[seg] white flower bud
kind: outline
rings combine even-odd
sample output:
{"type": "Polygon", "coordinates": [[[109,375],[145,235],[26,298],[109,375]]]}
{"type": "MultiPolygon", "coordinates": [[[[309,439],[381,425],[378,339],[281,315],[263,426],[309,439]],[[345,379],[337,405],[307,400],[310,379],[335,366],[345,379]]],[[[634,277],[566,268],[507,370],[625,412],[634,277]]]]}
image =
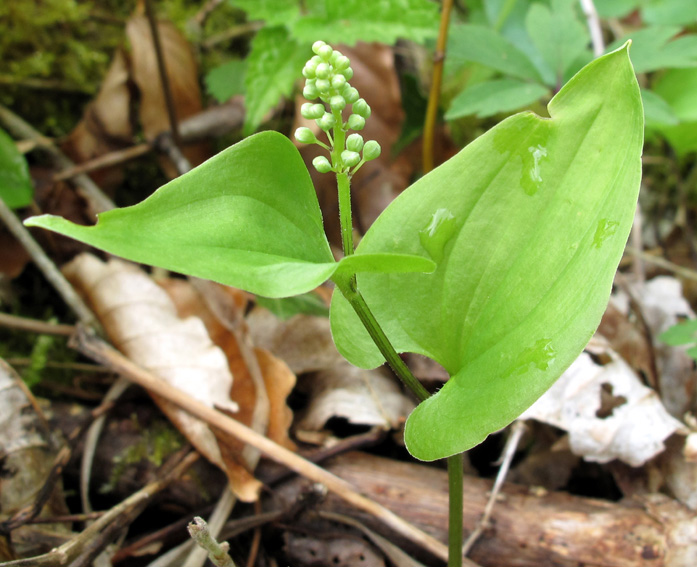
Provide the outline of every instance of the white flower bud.
{"type": "Polygon", "coordinates": [[[355,152],[359,152],[363,149],[364,143],[363,137],[359,134],[355,133],[348,136],[346,140],[346,146],[348,150],[355,152]]]}
{"type": "Polygon", "coordinates": [[[374,159],[378,157],[381,153],[381,148],[377,141],[371,140],[366,142],[363,148],[363,158],[366,162],[374,159]]]}
{"type": "Polygon", "coordinates": [[[343,57],[343,55],[340,51],[336,50],[334,50],[330,59],[330,63],[334,66],[336,67],[336,64],[339,58],[343,57]]]}
{"type": "Polygon", "coordinates": [[[304,103],[301,107],[301,114],[304,118],[309,119],[315,119],[320,118],[324,115],[325,109],[324,105],[317,103],[304,103]]]}
{"type": "Polygon", "coordinates": [[[353,76],[353,69],[350,67],[348,67],[342,71],[343,76],[344,75],[347,80],[351,80],[353,76]]]}
{"type": "Polygon", "coordinates": [[[308,80],[303,90],[303,97],[309,100],[315,100],[319,94],[319,92],[315,84],[314,80],[308,80]]]}
{"type": "Polygon", "coordinates": [[[345,99],[347,103],[352,104],[356,102],[360,97],[359,93],[357,89],[353,87],[349,87],[342,90],[342,95],[345,99]]]}
{"type": "Polygon", "coordinates": [[[328,159],[324,156],[319,156],[313,159],[312,163],[316,170],[321,173],[327,173],[333,169],[328,159]]]}
{"type": "Polygon", "coordinates": [[[331,62],[337,72],[342,72],[350,67],[350,62],[349,58],[343,55],[341,55],[335,59],[337,60],[331,62]]]}
{"type": "Polygon", "coordinates": [[[360,157],[359,153],[354,151],[348,150],[344,150],[341,155],[342,160],[345,165],[349,167],[353,167],[357,165],[360,161],[360,157]]]}
{"type": "Polygon", "coordinates": [[[354,113],[359,115],[366,119],[370,117],[371,113],[371,109],[364,99],[360,98],[352,106],[352,110],[354,113]]]}
{"type": "Polygon", "coordinates": [[[323,62],[316,66],[315,72],[317,79],[329,79],[331,71],[330,67],[327,63],[323,62]]]}
{"type": "Polygon", "coordinates": [[[326,113],[320,118],[316,120],[317,125],[325,132],[333,128],[336,124],[336,120],[332,114],[328,112],[324,112],[326,113]]]}
{"type": "Polygon", "coordinates": [[[309,128],[305,127],[298,127],[295,132],[295,137],[299,142],[307,144],[316,143],[317,139],[315,135],[309,128]]]}
{"type": "Polygon", "coordinates": [[[330,83],[327,79],[317,79],[315,85],[317,89],[319,94],[326,94],[329,90],[331,86],[330,83]]]}
{"type": "Polygon", "coordinates": [[[341,91],[347,83],[346,79],[342,74],[337,74],[332,77],[331,81],[331,85],[336,91],[341,92],[341,91]]]}
{"type": "Polygon", "coordinates": [[[346,101],[341,95],[336,95],[330,98],[329,104],[332,110],[336,110],[340,111],[344,109],[346,105],[346,101]]]}
{"type": "Polygon", "coordinates": [[[312,46],[312,51],[315,53],[319,55],[319,52],[322,47],[326,46],[326,42],[320,40],[315,42],[314,42],[312,46]]]}
{"type": "Polygon", "coordinates": [[[348,127],[353,130],[358,131],[363,129],[365,125],[365,119],[357,114],[350,114],[348,121],[348,127]]]}
{"type": "Polygon", "coordinates": [[[329,61],[333,52],[333,48],[330,46],[325,44],[324,46],[320,47],[319,51],[317,53],[323,60],[328,61],[329,61]]]}

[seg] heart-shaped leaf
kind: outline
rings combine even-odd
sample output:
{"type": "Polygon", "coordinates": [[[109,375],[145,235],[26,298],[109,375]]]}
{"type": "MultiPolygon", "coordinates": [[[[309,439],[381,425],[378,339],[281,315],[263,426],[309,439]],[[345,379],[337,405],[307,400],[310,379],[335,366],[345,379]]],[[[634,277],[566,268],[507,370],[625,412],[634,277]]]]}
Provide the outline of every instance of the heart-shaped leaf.
{"type": "Polygon", "coordinates": [[[310,177],[298,151],[288,139],[276,132],[263,132],[246,139],[222,152],[195,169],[163,186],[146,200],[134,206],[98,214],[98,225],[80,226],[57,216],[47,215],[26,219],[25,225],[47,228],[127,259],[231,285],[266,297],[284,297],[308,292],[328,279],[336,272],[388,271],[433,271],[435,264],[428,258],[383,252],[345,258],[339,263],[335,262],[323,229],[322,216],[310,177]]]}
{"type": "MultiPolygon", "coordinates": [[[[452,376],[444,387],[414,411],[407,421],[405,436],[408,449],[418,459],[432,460],[467,450],[517,417],[548,388],[582,350],[600,321],[632,222],[640,182],[643,123],[641,99],[626,46],[587,65],[549,103],[550,120],[527,112],[507,119],[401,194],[380,216],[364,237],[355,255],[380,252],[430,255],[438,266],[433,274],[384,275],[359,274],[358,287],[397,350],[422,353],[441,363],[452,376]]],[[[334,294],[331,311],[332,330],[339,349],[352,363],[368,368],[384,362],[354,313],[340,294],[334,294]]]]}

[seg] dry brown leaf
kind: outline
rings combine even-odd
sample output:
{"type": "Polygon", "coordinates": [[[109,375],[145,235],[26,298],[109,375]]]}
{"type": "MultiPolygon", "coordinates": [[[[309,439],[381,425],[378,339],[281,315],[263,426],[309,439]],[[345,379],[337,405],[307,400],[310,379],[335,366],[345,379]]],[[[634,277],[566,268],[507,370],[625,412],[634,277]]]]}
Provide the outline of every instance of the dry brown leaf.
{"type": "MultiPolygon", "coordinates": [[[[203,321],[213,342],[220,347],[227,357],[230,369],[235,377],[231,396],[240,408],[234,418],[293,451],[295,446],[287,434],[294,416],[285,401],[295,385],[296,378],[286,364],[263,349],[250,349],[255,357],[264,383],[264,396],[260,399],[268,405],[261,418],[262,423],[256,423],[260,397],[255,383],[243,355],[237,337],[230,327],[243,325],[240,314],[244,312],[247,296],[244,292],[207,281],[203,289],[214,290],[217,300],[214,309],[191,284],[185,281],[169,279],[159,282],[174,301],[181,317],[196,315],[203,321]]],[[[248,471],[249,465],[242,460],[245,448],[243,444],[216,431],[227,467],[235,472],[235,492],[240,494],[258,490],[259,484],[248,471]]]]}
{"type": "MultiPolygon", "coordinates": [[[[162,132],[170,130],[170,124],[164,92],[160,80],[153,40],[149,24],[146,17],[142,15],[136,15],[127,20],[126,33],[131,49],[130,58],[131,76],[139,91],[139,117],[146,139],[152,140],[162,132]]],[[[202,108],[198,69],[191,47],[186,39],[171,22],[160,19],[157,23],[163,55],[176,115],[178,121],[199,113],[202,108]]],[[[210,149],[207,144],[186,145],[181,149],[193,167],[198,165],[210,156],[210,149]]],[[[172,169],[169,177],[175,177],[179,174],[172,169]]]]}
{"type": "MultiPolygon", "coordinates": [[[[231,399],[232,377],[226,356],[211,340],[201,320],[195,317],[180,318],[170,297],[141,270],[135,266],[118,260],[111,260],[106,263],[89,254],[82,254],[64,267],[64,274],[86,298],[92,307],[113,343],[132,360],[208,406],[236,412],[237,404],[231,399]]],[[[250,501],[257,498],[259,483],[238,480],[237,471],[228,467],[229,455],[234,452],[217,438],[208,425],[159,397],[153,396],[159,407],[175,425],[204,456],[227,473],[231,486],[241,500],[250,501]]]]}
{"type": "Polygon", "coordinates": [[[254,343],[268,349],[275,355],[284,360],[296,374],[314,372],[304,382],[309,398],[309,402],[298,427],[306,431],[320,431],[328,420],[334,417],[344,418],[352,424],[397,428],[414,407],[414,402],[402,392],[395,379],[386,376],[379,370],[363,370],[349,364],[338,352],[333,344],[328,318],[298,315],[283,322],[264,309],[257,308],[250,313],[247,320],[254,343]]]}

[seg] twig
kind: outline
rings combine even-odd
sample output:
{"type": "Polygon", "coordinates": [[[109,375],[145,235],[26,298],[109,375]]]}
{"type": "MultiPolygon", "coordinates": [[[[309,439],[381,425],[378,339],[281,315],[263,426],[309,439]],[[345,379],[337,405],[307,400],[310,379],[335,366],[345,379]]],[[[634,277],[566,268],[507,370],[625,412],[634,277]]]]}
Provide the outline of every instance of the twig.
{"type": "Polygon", "coordinates": [[[211,561],[218,567],[237,567],[228,553],[229,545],[226,541],[220,545],[211,534],[205,521],[199,517],[195,517],[192,523],[188,524],[188,530],[193,540],[202,548],[206,551],[211,561]]]}
{"type": "Polygon", "coordinates": [[[0,313],[0,326],[12,329],[37,333],[42,334],[68,336],[72,335],[75,331],[76,327],[72,325],[58,324],[32,319],[12,315],[4,313],[0,313]]]}
{"type": "Polygon", "coordinates": [[[423,174],[427,173],[433,169],[434,165],[434,150],[435,128],[440,97],[440,93],[450,17],[450,13],[453,5],[453,0],[443,0],[439,32],[434,57],[433,71],[424,127],[423,140],[423,174]]]}
{"type": "Polygon", "coordinates": [[[504,482],[514,455],[523,432],[525,428],[525,423],[521,420],[517,420],[513,425],[502,456],[501,463],[496,479],[482,517],[476,527],[469,536],[463,547],[463,554],[467,555],[482,533],[486,529],[499,493],[504,482]]]}
{"type": "Polygon", "coordinates": [[[82,323],[99,329],[99,323],[92,312],[70,284],[20,221],[0,198],[0,218],[5,224],[13,235],[20,242],[44,276],[70,307],[82,323]]]}
{"type": "Polygon", "coordinates": [[[624,253],[640,257],[647,263],[655,265],[661,268],[672,272],[683,278],[694,281],[697,281],[697,271],[684,267],[658,256],[655,256],[645,251],[637,249],[633,247],[627,247],[624,253]]]}
{"type": "MultiPolygon", "coordinates": [[[[74,182],[88,201],[94,212],[101,212],[115,208],[114,204],[87,175],[82,174],[72,178],[74,182]]],[[[46,141],[46,138],[18,116],[4,106],[0,104],[0,123],[17,138],[46,141]]],[[[75,165],[62,151],[52,144],[41,143],[37,146],[46,150],[57,168],[62,169],[69,168],[75,165]]]]}
{"type": "MultiPolygon", "coordinates": [[[[216,504],[213,514],[209,518],[210,524],[206,526],[206,530],[211,538],[218,537],[236,502],[236,497],[226,484],[222,495],[216,504]]],[[[206,561],[207,554],[215,562],[210,553],[210,549],[201,544],[192,533],[192,537],[199,547],[192,549],[182,567],[202,567],[206,561]]],[[[189,531],[191,535],[191,524],[189,524],[189,531]]]]}
{"type": "Polygon", "coordinates": [[[147,143],[142,143],[137,145],[105,154],[61,171],[52,177],[54,181],[63,181],[74,177],[82,173],[86,173],[126,162],[146,154],[152,150],[151,144],[147,143]]]}
{"type": "Polygon", "coordinates": [[[154,495],[163,490],[176,479],[180,477],[199,457],[198,453],[191,452],[175,466],[164,474],[162,478],[147,485],[105,513],[94,523],[71,540],[43,555],[4,563],[2,567],[55,567],[59,565],[67,565],[74,561],[88,549],[91,542],[112,525],[116,523],[116,528],[121,529],[119,518],[125,515],[132,517],[143,509],[152,499],[154,495]]]}
{"type": "Polygon", "coordinates": [[[153,0],[145,0],[145,9],[152,37],[159,75],[169,119],[172,136],[177,147],[181,147],[182,143],[180,137],[176,112],[163,52],[153,4],[153,0]]]}
{"type": "Polygon", "coordinates": [[[164,398],[221,431],[255,447],[263,454],[295,471],[299,474],[323,485],[350,504],[373,515],[399,533],[443,560],[447,560],[447,548],[444,544],[410,524],[392,512],[356,492],[350,483],[307,461],[294,453],[219,411],[208,406],[169,384],[138,366],[96,336],[82,332],[78,334],[76,347],[84,354],[112,368],[153,393],[164,398]]]}
{"type": "Polygon", "coordinates": [[[591,39],[594,55],[596,57],[598,57],[604,53],[605,48],[598,14],[594,4],[593,0],[579,0],[586,17],[591,39]]]}

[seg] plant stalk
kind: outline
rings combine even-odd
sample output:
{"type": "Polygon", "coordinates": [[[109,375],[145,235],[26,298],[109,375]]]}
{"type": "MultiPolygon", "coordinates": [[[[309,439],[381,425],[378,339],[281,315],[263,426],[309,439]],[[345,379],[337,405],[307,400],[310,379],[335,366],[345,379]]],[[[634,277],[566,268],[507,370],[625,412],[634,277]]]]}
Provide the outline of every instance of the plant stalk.
{"type": "Polygon", "coordinates": [[[448,539],[448,567],[462,567],[463,561],[463,457],[462,452],[447,458],[447,463],[449,490],[449,516],[448,539]]]}

